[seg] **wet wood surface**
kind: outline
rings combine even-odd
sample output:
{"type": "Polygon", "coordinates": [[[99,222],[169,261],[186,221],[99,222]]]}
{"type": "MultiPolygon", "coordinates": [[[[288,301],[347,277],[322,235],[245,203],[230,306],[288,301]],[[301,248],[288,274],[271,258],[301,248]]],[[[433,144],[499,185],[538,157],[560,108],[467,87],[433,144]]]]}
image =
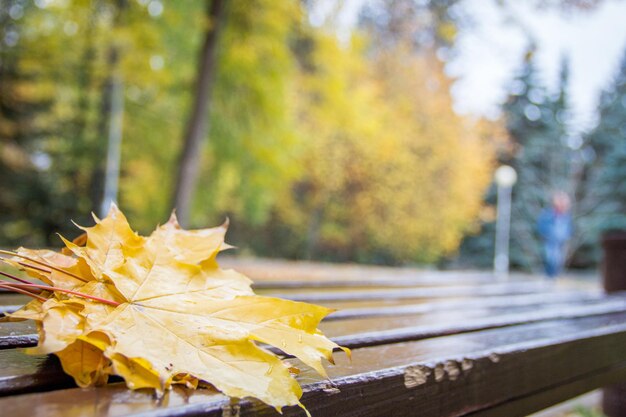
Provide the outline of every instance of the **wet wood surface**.
{"type": "Polygon", "coordinates": [[[491,408],[483,409],[477,412],[467,415],[473,417],[521,417],[526,416],[537,411],[568,400],[604,386],[626,380],[626,365],[621,365],[617,366],[611,366],[576,378],[569,382],[545,389],[536,391],[528,395],[508,401],[491,408]]]}
{"type": "MultiPolygon", "coordinates": [[[[601,299],[565,303],[559,302],[544,305],[538,310],[536,305],[522,306],[477,307],[466,309],[432,311],[427,314],[416,314],[404,316],[389,316],[384,314],[380,316],[354,317],[322,322],[320,328],[326,335],[342,346],[353,348],[420,339],[534,322],[553,319],[583,317],[622,312],[626,312],[626,297],[614,296],[601,299]]],[[[9,349],[36,345],[38,339],[34,323],[30,321],[4,323],[0,328],[0,349],[9,349]]]]}
{"type": "MultiPolygon", "coordinates": [[[[313,416],[522,416],[606,384],[624,381],[626,372],[626,293],[607,296],[595,289],[574,290],[546,283],[528,276],[517,276],[506,282],[497,281],[488,273],[443,273],[405,269],[284,262],[228,259],[227,264],[254,277],[258,293],[312,302],[340,309],[321,323],[321,329],[334,340],[353,349],[353,360],[349,362],[341,351],[336,354],[337,365],[327,365],[330,381],[324,380],[293,358],[287,359],[303,369],[298,378],[304,387],[303,401],[313,416]]],[[[128,391],[123,384],[115,381],[103,388],[76,389],[53,356],[29,356],[18,348],[37,344],[37,333],[32,322],[0,323],[0,407],[4,415],[19,416],[253,416],[278,415],[275,411],[251,400],[232,401],[212,390],[189,391],[178,387],[158,401],[147,391],[128,391]]],[[[25,301],[25,297],[0,294],[0,312],[13,310],[25,301]]],[[[305,415],[299,408],[284,408],[286,416],[305,415]]]]}
{"type": "MultiPolygon", "coordinates": [[[[622,348],[626,342],[626,313],[573,320],[559,320],[397,344],[355,349],[351,363],[341,354],[337,355],[337,366],[329,366],[328,371],[333,382],[324,381],[306,369],[299,377],[306,390],[303,400],[313,415],[403,415],[448,416],[480,410],[486,405],[495,405],[579,378],[598,370],[622,364],[626,361],[626,352],[622,348]],[[355,414],[355,400],[359,405],[359,413],[355,414]]],[[[0,408],[13,416],[44,414],[48,416],[95,415],[94,410],[107,410],[108,416],[127,415],[132,412],[159,411],[174,416],[199,415],[221,415],[231,404],[222,396],[205,390],[193,392],[178,389],[170,393],[160,402],[155,401],[152,394],[140,391],[130,392],[120,385],[86,390],[74,389],[0,398],[0,408]]],[[[276,415],[272,411],[253,401],[241,401],[239,405],[239,415],[276,415]]],[[[284,409],[286,415],[302,415],[299,409],[284,409]]]]}
{"type": "MultiPolygon", "coordinates": [[[[358,339],[370,339],[370,344],[379,338],[381,342],[398,340],[393,338],[394,333],[400,337],[417,339],[435,335],[440,335],[522,323],[550,318],[578,316],[617,311],[622,311],[626,305],[623,297],[618,295],[609,297],[594,293],[578,292],[566,292],[559,294],[541,294],[525,296],[470,299],[458,302],[437,301],[429,303],[378,308],[346,309],[331,314],[322,324],[321,328],[328,336],[349,347],[363,346],[358,339]],[[542,309],[537,311],[539,305],[542,309]]],[[[29,346],[37,343],[36,327],[32,321],[7,322],[0,327],[0,349],[29,346]]]]}
{"type": "MultiPolygon", "coordinates": [[[[288,284],[279,288],[292,287],[294,281],[304,282],[303,286],[345,286],[346,282],[355,284],[350,286],[358,287],[360,285],[368,286],[372,283],[380,282],[391,283],[402,281],[407,281],[429,285],[439,285],[491,283],[496,279],[490,272],[480,271],[433,271],[415,268],[405,268],[351,264],[335,264],[314,262],[275,260],[267,259],[263,260],[255,259],[236,258],[220,255],[220,265],[225,268],[233,268],[254,279],[255,283],[259,285],[284,282],[288,284]]],[[[511,279],[518,281],[535,278],[525,274],[512,274],[511,279]]]]}
{"type": "Polygon", "coordinates": [[[426,299],[460,297],[476,297],[534,293],[540,291],[544,291],[553,287],[548,283],[540,282],[525,282],[501,283],[497,282],[490,285],[459,285],[442,287],[396,288],[392,289],[382,288],[359,289],[349,288],[343,288],[332,290],[289,289],[266,291],[258,291],[259,294],[273,296],[297,301],[314,302],[345,300],[412,299],[426,299]]]}

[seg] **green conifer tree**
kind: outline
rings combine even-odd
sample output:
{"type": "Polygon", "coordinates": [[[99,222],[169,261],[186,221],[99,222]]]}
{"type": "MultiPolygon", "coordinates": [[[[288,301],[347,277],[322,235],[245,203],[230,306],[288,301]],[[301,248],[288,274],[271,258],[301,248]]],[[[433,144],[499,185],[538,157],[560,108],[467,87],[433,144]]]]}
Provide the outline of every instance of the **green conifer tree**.
{"type": "MultiPolygon", "coordinates": [[[[542,209],[549,205],[551,194],[558,190],[570,193],[571,185],[571,151],[565,143],[568,135],[568,106],[567,87],[569,71],[567,61],[562,64],[559,87],[555,95],[551,95],[542,84],[533,61],[533,52],[532,47],[526,54],[522,67],[509,86],[509,96],[502,108],[507,130],[511,140],[511,147],[503,149],[498,156],[499,164],[511,165],[517,172],[518,180],[513,189],[511,223],[510,261],[512,267],[530,270],[539,270],[541,265],[541,242],[536,231],[536,223],[542,209]]],[[[493,261],[495,233],[495,219],[482,223],[480,233],[466,238],[461,248],[461,263],[483,268],[491,265],[493,261]]],[[[492,208],[495,213],[496,197],[496,187],[492,184],[485,197],[485,205],[492,208]]]]}
{"type": "Polygon", "coordinates": [[[599,107],[599,118],[597,126],[586,135],[583,151],[586,163],[582,172],[577,195],[578,201],[575,224],[579,232],[573,248],[575,261],[582,266],[590,266],[599,262],[601,254],[599,242],[602,233],[616,229],[626,229],[626,55],[625,53],[617,75],[608,89],[601,95],[599,107]]]}
{"type": "Polygon", "coordinates": [[[558,191],[570,192],[570,169],[572,157],[571,149],[566,145],[568,104],[567,99],[568,65],[565,61],[562,67],[559,89],[555,97],[551,97],[538,81],[531,53],[527,55],[521,76],[518,80],[523,87],[520,94],[512,94],[504,107],[507,120],[507,127],[518,148],[513,156],[511,164],[518,173],[518,181],[513,191],[511,223],[511,264],[524,269],[539,270],[542,262],[541,249],[541,241],[536,230],[536,223],[542,209],[550,205],[552,194],[558,191]]]}

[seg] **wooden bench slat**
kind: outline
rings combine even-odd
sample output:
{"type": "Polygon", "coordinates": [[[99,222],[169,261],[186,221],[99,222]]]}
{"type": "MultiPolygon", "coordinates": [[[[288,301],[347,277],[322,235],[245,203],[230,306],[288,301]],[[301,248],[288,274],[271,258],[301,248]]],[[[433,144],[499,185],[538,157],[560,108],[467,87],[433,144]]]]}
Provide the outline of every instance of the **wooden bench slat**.
{"type": "MultiPolygon", "coordinates": [[[[314,415],[410,415],[419,410],[421,416],[453,416],[492,407],[537,391],[564,384],[594,372],[626,363],[626,313],[601,316],[550,321],[404,343],[356,349],[351,363],[342,355],[338,355],[338,366],[328,367],[334,387],[305,368],[298,379],[307,384],[303,401],[314,415]]],[[[167,394],[161,402],[154,401],[152,395],[144,392],[130,392],[121,387],[114,386],[82,390],[73,389],[0,398],[0,408],[11,417],[28,416],[43,412],[50,417],[70,415],[94,415],[97,411],[111,416],[131,414],[181,416],[199,415],[220,416],[231,406],[225,397],[205,391],[187,393],[180,389],[167,394]]],[[[273,411],[254,401],[240,402],[239,415],[275,415],[273,411]]],[[[284,409],[286,415],[303,415],[296,408],[284,409]]]]}
{"type": "Polygon", "coordinates": [[[34,356],[28,355],[18,350],[12,349],[2,351],[0,362],[3,366],[0,370],[0,395],[10,395],[19,393],[54,389],[75,386],[72,378],[64,373],[58,360],[54,355],[44,355],[34,356]]]}
{"type": "MultiPolygon", "coordinates": [[[[551,302],[591,300],[606,297],[601,291],[559,290],[555,291],[487,297],[477,296],[450,297],[446,299],[423,300],[417,299],[386,299],[322,301],[318,304],[339,310],[330,315],[327,320],[341,319],[351,317],[362,317],[388,315],[393,316],[420,313],[443,310],[481,307],[517,305],[538,305],[551,302]]],[[[9,312],[15,311],[31,299],[25,296],[11,297],[5,302],[4,294],[0,299],[0,315],[9,312]]]]}
{"type": "MultiPolygon", "coordinates": [[[[459,283],[492,281],[496,278],[491,271],[445,271],[421,269],[404,267],[396,267],[356,264],[334,264],[316,262],[260,259],[241,259],[219,256],[218,261],[222,268],[232,268],[252,278],[256,281],[288,281],[296,279],[304,281],[319,282],[386,280],[392,281],[399,279],[413,280],[426,283],[431,282],[459,283]]],[[[513,272],[511,278],[519,281],[531,277],[527,274],[513,272]]]]}
{"type": "Polygon", "coordinates": [[[526,294],[497,297],[480,297],[466,298],[459,300],[443,300],[420,303],[385,305],[375,305],[371,307],[344,308],[337,311],[328,316],[325,321],[340,320],[351,318],[362,318],[388,316],[401,316],[451,310],[465,310],[477,308],[489,308],[531,306],[540,306],[554,303],[596,301],[597,300],[606,299],[606,295],[598,291],[594,292],[568,291],[526,294]]]}
{"type": "MultiPolygon", "coordinates": [[[[449,333],[451,326],[446,324],[438,323],[431,326],[421,326],[405,329],[398,329],[385,332],[350,335],[334,338],[334,340],[344,343],[349,347],[356,348],[360,346],[371,346],[384,345],[388,343],[397,343],[408,338],[412,340],[418,340],[457,334],[495,327],[499,323],[487,321],[490,318],[482,318],[474,322],[462,323],[456,323],[456,333],[449,333]]],[[[0,395],[4,395],[11,390],[13,385],[19,386],[22,391],[25,385],[21,383],[13,384],[9,381],[13,377],[20,381],[24,379],[31,381],[36,379],[37,384],[32,387],[35,391],[40,386],[53,385],[56,377],[63,375],[59,366],[54,370],[55,362],[51,362],[46,373],[46,378],[33,378],[33,371],[36,375],[42,356],[30,356],[13,349],[0,351],[0,363],[17,363],[19,367],[14,366],[0,371],[0,380],[5,382],[4,386],[0,385],[0,395]]],[[[552,320],[546,323],[551,323],[558,319],[576,319],[577,315],[568,316],[565,314],[560,316],[554,316],[552,320]]],[[[273,349],[276,353],[280,353],[277,349],[273,349]]],[[[522,320],[522,315],[517,317],[522,320]]],[[[507,317],[506,323],[510,322],[507,317]]],[[[614,313],[608,316],[615,316],[614,313]]]]}
{"type": "MultiPolygon", "coordinates": [[[[254,261],[231,265],[254,278],[257,293],[342,308],[321,323],[322,330],[334,340],[353,349],[354,359],[350,364],[339,352],[337,366],[328,367],[332,382],[325,381],[294,358],[287,359],[304,369],[298,377],[305,389],[303,401],[314,415],[335,415],[358,416],[397,415],[453,416],[464,415],[513,416],[543,408],[579,392],[625,378],[626,353],[617,348],[626,342],[626,293],[608,297],[597,291],[575,291],[528,276],[517,276],[509,281],[496,281],[491,273],[430,272],[408,269],[326,265],[260,264],[254,261]]],[[[0,408],[13,416],[43,414],[52,416],[81,415],[189,416],[194,415],[279,415],[256,400],[234,403],[221,394],[206,390],[191,393],[177,387],[158,403],[149,393],[128,391],[121,383],[85,390],[76,389],[53,356],[31,357],[14,347],[33,346],[37,340],[33,323],[0,323],[0,368],[0,408]]],[[[14,309],[29,298],[10,294],[0,294],[0,313],[14,309]]],[[[304,415],[297,408],[285,409],[287,415],[304,415]]]]}
{"type": "MultiPolygon", "coordinates": [[[[451,277],[445,277],[434,275],[423,277],[401,278],[403,277],[344,279],[341,278],[332,280],[306,280],[296,276],[286,279],[257,279],[252,275],[245,274],[253,279],[253,288],[262,290],[269,289],[300,289],[304,288],[311,289],[318,289],[322,288],[331,289],[339,289],[347,287],[354,288],[378,288],[401,287],[436,287],[462,285],[489,285],[497,282],[495,277],[490,275],[486,275],[479,277],[465,277],[461,276],[451,277]]],[[[527,280],[532,283],[538,280],[531,277],[517,280],[518,283],[527,280]]]]}
{"type": "Polygon", "coordinates": [[[6,312],[14,311],[18,308],[31,300],[31,298],[23,295],[5,292],[6,293],[0,293],[0,315],[6,312]]]}
{"type": "MultiPolygon", "coordinates": [[[[451,310],[439,310],[402,316],[357,317],[322,322],[320,327],[323,332],[341,345],[351,348],[426,338],[537,321],[561,318],[570,318],[626,311],[626,294],[591,300],[582,300],[576,303],[545,303],[539,306],[516,306],[511,303],[506,307],[502,306],[483,308],[479,305],[471,308],[451,310]]],[[[18,347],[34,346],[37,342],[36,325],[31,321],[3,323],[0,327],[0,349],[8,349],[18,347]]]]}
{"type": "Polygon", "coordinates": [[[380,290],[369,289],[365,290],[357,290],[347,289],[323,291],[290,290],[260,292],[260,294],[300,301],[312,302],[325,301],[350,300],[393,299],[437,298],[471,296],[490,296],[533,293],[554,289],[554,284],[540,281],[538,282],[524,282],[498,283],[482,286],[460,286],[438,287],[409,288],[380,290]]]}
{"type": "Polygon", "coordinates": [[[579,377],[564,384],[537,391],[525,396],[511,400],[490,408],[465,415],[468,417],[523,417],[536,412],[605,386],[622,382],[626,379],[626,364],[622,364],[617,366],[611,366],[579,377]]]}
{"type": "MultiPolygon", "coordinates": [[[[388,316],[346,319],[321,323],[321,330],[340,345],[352,348],[419,339],[533,322],[563,318],[572,318],[613,313],[626,311],[626,295],[608,297],[598,300],[550,304],[544,304],[540,306],[514,306],[495,308],[478,308],[440,312],[430,312],[426,314],[409,315],[402,317],[388,316]]],[[[33,322],[25,321],[24,322],[4,323],[0,328],[0,349],[19,347],[34,346],[37,342],[36,328],[33,322]]]]}
{"type": "Polygon", "coordinates": [[[502,303],[502,300],[509,299],[512,297],[523,297],[527,296],[538,297],[546,297],[547,301],[554,294],[575,293],[568,291],[548,291],[542,292],[516,294],[492,296],[469,295],[465,296],[457,296],[441,298],[425,299],[416,298],[394,299],[379,299],[357,300],[340,300],[314,301],[314,303],[320,305],[333,309],[343,311],[357,309],[361,309],[380,310],[388,308],[422,305],[430,305],[434,303],[445,303],[449,302],[457,305],[461,305],[466,302],[470,303],[480,300],[493,300],[494,303],[502,303]]]}
{"type": "MultiPolygon", "coordinates": [[[[478,314],[474,318],[461,311],[454,319],[440,320],[433,320],[430,324],[413,325],[397,327],[407,322],[398,322],[393,319],[383,319],[375,326],[362,326],[356,326],[353,322],[341,322],[342,326],[336,326],[332,329],[322,326],[323,330],[338,344],[352,348],[401,342],[482,330],[550,320],[586,317],[626,312],[626,298],[594,304],[584,305],[556,306],[510,313],[494,314],[488,310],[478,314]]],[[[330,326],[340,322],[331,322],[326,325],[330,326]]],[[[420,321],[427,322],[428,316],[420,321]]]]}
{"type": "MultiPolygon", "coordinates": [[[[292,287],[264,289],[256,290],[259,294],[301,301],[315,302],[320,301],[337,301],[345,300],[349,301],[386,300],[463,297],[474,296],[509,295],[554,291],[554,284],[542,281],[530,281],[526,282],[493,282],[483,285],[426,286],[422,287],[392,288],[387,287],[375,288],[342,287],[329,289],[322,291],[315,287],[296,288],[292,287]]],[[[5,306],[11,306],[22,305],[29,301],[29,297],[8,292],[0,293],[0,310],[5,306]]]]}
{"type": "Polygon", "coordinates": [[[28,320],[27,321],[13,322],[6,322],[0,323],[0,349],[8,349],[13,348],[33,346],[37,344],[38,340],[36,325],[34,321],[28,320]]]}

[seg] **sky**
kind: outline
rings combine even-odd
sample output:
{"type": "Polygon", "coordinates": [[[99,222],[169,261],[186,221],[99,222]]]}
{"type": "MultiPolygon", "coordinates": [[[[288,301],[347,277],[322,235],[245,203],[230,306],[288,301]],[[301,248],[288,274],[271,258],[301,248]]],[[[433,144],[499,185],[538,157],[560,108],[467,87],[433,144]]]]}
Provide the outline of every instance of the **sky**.
{"type": "Polygon", "coordinates": [[[528,44],[528,32],[536,42],[536,62],[541,78],[547,87],[553,90],[557,87],[560,64],[564,54],[568,57],[571,65],[570,82],[571,103],[580,131],[594,124],[598,95],[610,82],[616,72],[626,48],[626,0],[606,0],[595,10],[564,12],[558,9],[541,10],[531,6],[529,1],[508,1],[508,12],[503,13],[493,0],[465,0],[462,7],[474,17],[474,23],[471,28],[460,33],[457,45],[458,56],[447,66],[448,74],[459,78],[453,88],[456,110],[461,113],[496,116],[499,103],[507,96],[505,87],[519,66],[528,44]]]}
{"type": "MultiPolygon", "coordinates": [[[[576,10],[564,12],[560,9],[537,9],[535,0],[504,0],[506,8],[497,5],[495,0],[462,0],[461,7],[470,17],[473,23],[459,32],[456,45],[456,55],[446,67],[448,74],[456,79],[452,91],[456,111],[460,113],[495,118],[499,113],[499,105],[505,100],[507,84],[520,66],[531,36],[536,45],[536,64],[542,80],[548,89],[556,90],[560,65],[564,55],[570,60],[570,84],[571,104],[575,122],[574,130],[580,132],[594,125],[597,114],[596,110],[599,94],[610,82],[626,49],[626,0],[604,0],[593,10],[576,10]]],[[[369,0],[317,0],[313,11],[312,22],[322,21],[325,15],[338,11],[337,21],[339,25],[338,31],[340,36],[347,34],[357,23],[360,8],[369,0]]]]}

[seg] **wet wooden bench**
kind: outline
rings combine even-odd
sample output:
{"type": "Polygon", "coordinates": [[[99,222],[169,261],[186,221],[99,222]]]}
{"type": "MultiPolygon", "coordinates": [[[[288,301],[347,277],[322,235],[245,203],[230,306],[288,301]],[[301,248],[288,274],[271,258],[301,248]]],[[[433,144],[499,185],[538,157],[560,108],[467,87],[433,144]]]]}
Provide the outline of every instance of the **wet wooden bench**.
{"type": "MultiPolygon", "coordinates": [[[[348,361],[343,353],[337,353],[337,366],[327,366],[331,380],[324,380],[304,368],[298,378],[304,386],[303,402],[313,416],[523,416],[594,389],[626,381],[626,293],[617,292],[606,296],[601,290],[569,288],[522,276],[512,276],[508,281],[497,281],[488,273],[428,272],[400,269],[289,263],[273,261],[238,261],[231,259],[225,262],[254,278],[259,293],[312,302],[340,309],[322,323],[322,330],[339,343],[353,350],[352,362],[348,361]]],[[[0,323],[0,409],[5,416],[214,416],[278,415],[275,411],[255,401],[231,401],[225,396],[208,390],[188,391],[176,388],[158,402],[147,392],[127,390],[119,380],[101,388],[79,389],[62,373],[58,361],[52,356],[28,357],[18,348],[36,344],[37,338],[33,323],[0,323]]],[[[21,296],[0,294],[0,310],[9,311],[25,301],[21,296]]],[[[284,409],[285,416],[305,415],[296,407],[284,409]]]]}

